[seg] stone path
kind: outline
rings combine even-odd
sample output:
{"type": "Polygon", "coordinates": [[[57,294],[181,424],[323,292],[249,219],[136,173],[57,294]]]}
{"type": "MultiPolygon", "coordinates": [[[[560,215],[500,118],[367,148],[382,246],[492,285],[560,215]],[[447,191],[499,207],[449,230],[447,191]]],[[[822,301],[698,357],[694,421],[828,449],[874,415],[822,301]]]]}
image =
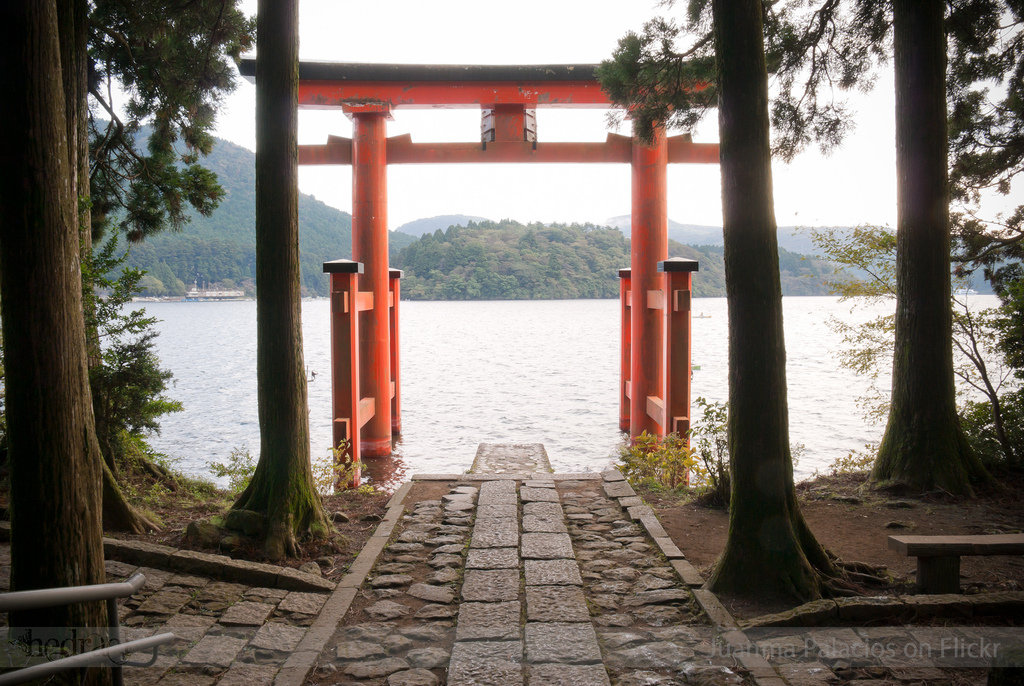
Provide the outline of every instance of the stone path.
{"type": "MultiPolygon", "coordinates": [[[[108,578],[124,578],[137,570],[147,574],[147,587],[121,605],[126,640],[169,629],[179,637],[151,667],[127,670],[126,683],[168,686],[346,684],[402,686],[519,686],[652,686],[675,684],[710,686],[824,686],[849,680],[852,686],[922,683],[983,683],[985,670],[959,671],[952,681],[943,668],[968,666],[961,660],[909,653],[953,637],[964,643],[982,644],[988,634],[966,627],[944,632],[926,627],[897,627],[742,630],[714,595],[699,588],[704,581],[619,473],[552,474],[542,445],[483,445],[469,474],[416,475],[393,496],[384,519],[338,584],[263,565],[240,564],[218,556],[148,548],[114,551],[137,562],[107,561],[108,578]],[[260,583],[244,583],[245,573],[260,583]]],[[[0,546],[0,586],[9,560],[9,548],[0,546]]]]}

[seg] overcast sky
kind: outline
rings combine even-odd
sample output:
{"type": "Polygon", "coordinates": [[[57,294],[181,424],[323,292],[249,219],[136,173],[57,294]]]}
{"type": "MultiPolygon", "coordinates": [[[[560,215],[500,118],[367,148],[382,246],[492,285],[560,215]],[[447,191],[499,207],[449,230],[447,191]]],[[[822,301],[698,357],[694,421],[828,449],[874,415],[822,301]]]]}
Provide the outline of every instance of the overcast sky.
{"type": "MultiPolygon", "coordinates": [[[[610,56],[618,39],[657,14],[667,12],[648,0],[626,2],[554,0],[512,3],[438,0],[434,2],[399,0],[351,2],[346,0],[300,0],[300,59],[305,60],[384,63],[490,64],[595,63],[610,56]]],[[[396,165],[388,168],[389,229],[425,216],[464,214],[526,222],[601,222],[630,212],[629,165],[522,165],[396,165]]],[[[893,88],[890,73],[883,73],[870,96],[856,99],[856,130],[841,149],[827,158],[809,150],[788,165],[776,161],[774,167],[775,206],[778,225],[852,225],[866,223],[895,225],[895,196],[893,88]]],[[[718,165],[669,165],[669,217],[683,223],[721,225],[720,179],[718,165]]],[[[388,123],[388,136],[410,133],[415,141],[479,141],[480,113],[474,110],[401,111],[388,123]]],[[[602,141],[608,131],[603,110],[537,110],[538,141],[602,141]]],[[[255,86],[243,80],[218,119],[217,135],[250,149],[255,148],[255,86]]],[[[300,189],[339,209],[351,212],[351,169],[344,166],[300,167],[300,189]]],[[[351,136],[351,122],[340,112],[300,111],[299,143],[324,144],[328,135],[351,136]]],[[[695,142],[717,142],[717,122],[713,113],[694,134],[695,142]]],[[[256,0],[243,1],[246,13],[255,14],[256,0]]],[[[618,133],[628,134],[628,122],[618,133]]]]}

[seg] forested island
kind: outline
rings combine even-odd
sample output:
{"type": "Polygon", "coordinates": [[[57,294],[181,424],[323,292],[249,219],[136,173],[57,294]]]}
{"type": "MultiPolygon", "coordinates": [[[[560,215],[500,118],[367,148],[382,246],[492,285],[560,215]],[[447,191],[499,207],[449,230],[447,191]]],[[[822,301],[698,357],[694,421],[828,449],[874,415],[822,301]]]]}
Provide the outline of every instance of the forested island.
{"type": "MultiPolygon", "coordinates": [[[[414,300],[617,298],[619,293],[618,270],[630,266],[629,240],[617,229],[586,224],[522,224],[509,220],[498,222],[468,222],[466,226],[454,226],[423,235],[419,240],[399,251],[392,264],[405,271],[402,287],[403,297],[414,300]]],[[[826,261],[779,249],[783,293],[789,295],[823,295],[829,292],[824,278],[833,272],[833,266],[826,261]]],[[[723,248],[719,246],[688,246],[669,240],[669,256],[693,259],[700,261],[700,270],[694,279],[694,294],[698,297],[719,297],[725,295],[723,248]]]]}

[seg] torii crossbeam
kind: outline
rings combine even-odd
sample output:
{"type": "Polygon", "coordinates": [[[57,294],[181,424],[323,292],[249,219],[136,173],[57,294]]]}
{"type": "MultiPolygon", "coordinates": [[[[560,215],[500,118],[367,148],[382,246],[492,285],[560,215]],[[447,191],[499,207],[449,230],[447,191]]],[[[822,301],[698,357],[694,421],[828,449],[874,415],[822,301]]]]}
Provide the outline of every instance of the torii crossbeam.
{"type": "MultiPolygon", "coordinates": [[[[631,163],[632,167],[631,269],[622,271],[623,334],[620,427],[635,437],[644,431],[657,435],[689,429],[690,363],[689,300],[695,260],[667,260],[667,163],[719,163],[718,145],[693,143],[689,135],[658,136],[653,146],[644,146],[632,137],[610,134],[604,142],[540,142],[537,137],[535,114],[537,108],[613,108],[596,79],[596,65],[415,65],[300,62],[299,109],[340,109],[353,120],[353,138],[329,137],[325,145],[299,145],[299,163],[353,166],[352,260],[324,264],[332,276],[332,352],[335,446],[344,438],[354,444],[354,456],[373,457],[391,455],[393,435],[401,432],[397,332],[399,272],[388,269],[386,166],[390,164],[497,163],[631,163]],[[386,137],[386,122],[395,110],[473,108],[482,110],[481,140],[463,143],[415,143],[410,136],[386,137]]],[[[241,75],[255,78],[255,59],[242,59],[241,75]]]]}

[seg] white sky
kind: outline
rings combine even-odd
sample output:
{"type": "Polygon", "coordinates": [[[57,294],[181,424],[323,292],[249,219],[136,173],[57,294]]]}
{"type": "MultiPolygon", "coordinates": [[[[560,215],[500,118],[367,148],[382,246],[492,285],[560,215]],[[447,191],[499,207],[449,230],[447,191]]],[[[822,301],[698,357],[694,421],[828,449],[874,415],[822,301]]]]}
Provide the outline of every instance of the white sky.
{"type": "MultiPolygon", "coordinates": [[[[347,62],[498,64],[596,63],[610,56],[619,38],[663,11],[650,0],[631,2],[548,0],[544,2],[500,3],[469,0],[408,1],[300,0],[300,59],[347,62]]],[[[389,229],[419,218],[450,213],[520,221],[597,222],[630,212],[629,165],[520,165],[393,165],[388,168],[389,229]]],[[[775,205],[778,225],[852,225],[868,223],[895,225],[895,169],[892,77],[886,72],[870,96],[857,98],[856,130],[840,150],[825,158],[812,149],[790,164],[774,164],[775,205]]],[[[669,165],[669,217],[683,223],[721,225],[720,179],[718,165],[669,165]]],[[[480,114],[477,110],[402,111],[388,125],[388,136],[411,133],[415,141],[479,141],[480,114]]],[[[539,141],[603,141],[607,132],[603,110],[540,110],[537,115],[539,141]]],[[[254,150],[255,86],[243,80],[220,114],[216,135],[254,150]]],[[[351,212],[351,169],[344,166],[300,167],[300,189],[339,209],[351,212]]],[[[302,110],[299,143],[325,143],[327,135],[351,136],[351,122],[340,112],[302,110]]],[[[717,142],[717,121],[713,112],[694,134],[695,142],[717,142]]],[[[256,0],[243,0],[245,12],[255,14],[256,0]]],[[[628,121],[618,133],[628,134],[628,121]]]]}

